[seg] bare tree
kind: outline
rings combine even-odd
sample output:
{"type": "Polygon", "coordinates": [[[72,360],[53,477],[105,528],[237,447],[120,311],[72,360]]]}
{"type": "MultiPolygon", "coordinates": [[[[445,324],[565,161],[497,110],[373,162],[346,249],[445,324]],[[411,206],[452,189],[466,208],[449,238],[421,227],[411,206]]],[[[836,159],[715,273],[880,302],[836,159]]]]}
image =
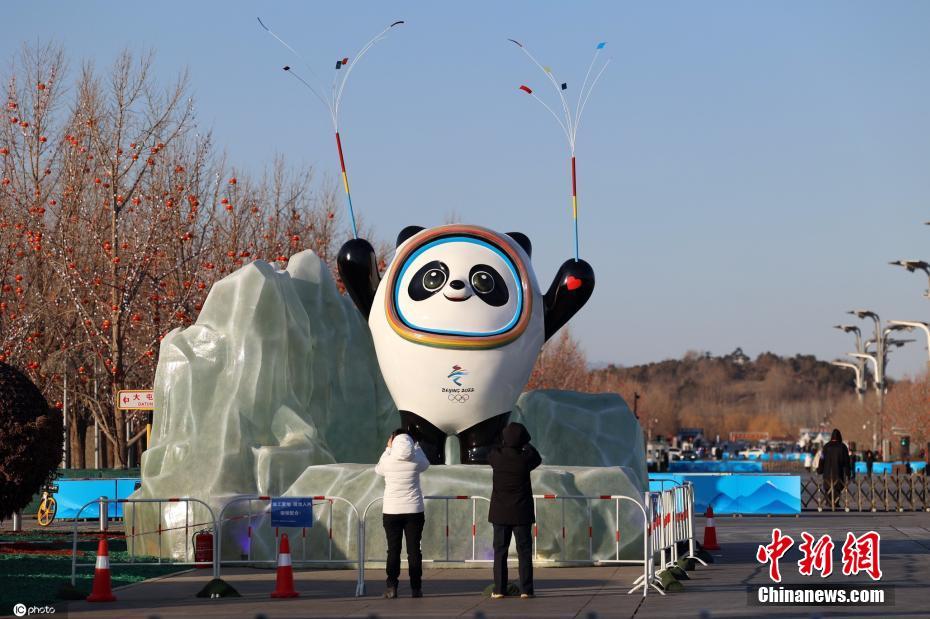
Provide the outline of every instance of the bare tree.
{"type": "Polygon", "coordinates": [[[537,360],[528,382],[527,389],[557,389],[581,391],[588,391],[589,377],[586,357],[579,344],[572,336],[569,330],[565,329],[558,337],[548,342],[543,348],[537,360]]]}
{"type": "Polygon", "coordinates": [[[312,170],[292,171],[280,157],[256,178],[229,168],[224,157],[216,156],[210,134],[198,131],[185,73],[163,91],[153,77],[151,53],[137,58],[125,51],[104,75],[85,63],[67,91],[63,88],[64,56],[58,47],[26,48],[14,61],[7,84],[7,119],[0,132],[0,359],[25,369],[50,400],[62,405],[63,377],[67,373],[72,425],[80,437],[87,421],[96,421],[108,443],[108,464],[125,465],[127,436],[123,417],[115,412],[115,396],[121,388],[144,388],[152,385],[159,341],[172,328],[193,323],[213,282],[251,261],[261,258],[284,266],[292,253],[311,247],[334,269],[335,246],[342,228],[331,183],[317,188],[312,170]]]}

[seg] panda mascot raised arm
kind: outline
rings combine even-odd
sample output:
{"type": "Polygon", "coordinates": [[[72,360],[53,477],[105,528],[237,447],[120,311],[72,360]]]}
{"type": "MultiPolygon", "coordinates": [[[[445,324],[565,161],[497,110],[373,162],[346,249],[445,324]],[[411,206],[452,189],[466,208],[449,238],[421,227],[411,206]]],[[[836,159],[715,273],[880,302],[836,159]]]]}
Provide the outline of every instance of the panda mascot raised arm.
{"type": "Polygon", "coordinates": [[[462,464],[486,464],[488,452],[498,442],[513,406],[527,382],[543,343],[556,333],[588,300],[594,288],[594,273],[587,261],[571,259],[563,263],[547,292],[543,296],[531,265],[531,241],[522,233],[501,234],[479,226],[453,224],[427,229],[409,225],[398,236],[395,256],[381,279],[374,249],[365,239],[351,239],[341,249],[337,258],[338,270],[349,295],[369,323],[380,368],[401,417],[401,424],[419,443],[432,464],[444,463],[446,435],[459,436],[462,464]]]}

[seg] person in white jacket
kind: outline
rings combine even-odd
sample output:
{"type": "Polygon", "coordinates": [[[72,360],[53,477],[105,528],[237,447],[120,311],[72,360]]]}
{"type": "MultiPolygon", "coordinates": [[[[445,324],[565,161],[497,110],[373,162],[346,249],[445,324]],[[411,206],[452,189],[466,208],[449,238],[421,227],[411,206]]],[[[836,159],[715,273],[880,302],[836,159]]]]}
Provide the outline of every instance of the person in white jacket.
{"type": "Polygon", "coordinates": [[[420,474],[429,467],[429,461],[417,443],[404,430],[396,430],[388,440],[387,446],[374,470],[386,479],[383,499],[383,521],[387,542],[387,578],[384,598],[396,598],[400,567],[400,557],[402,537],[406,538],[409,575],[413,597],[422,597],[422,557],[420,545],[424,523],[424,502],[420,484],[420,474]]]}

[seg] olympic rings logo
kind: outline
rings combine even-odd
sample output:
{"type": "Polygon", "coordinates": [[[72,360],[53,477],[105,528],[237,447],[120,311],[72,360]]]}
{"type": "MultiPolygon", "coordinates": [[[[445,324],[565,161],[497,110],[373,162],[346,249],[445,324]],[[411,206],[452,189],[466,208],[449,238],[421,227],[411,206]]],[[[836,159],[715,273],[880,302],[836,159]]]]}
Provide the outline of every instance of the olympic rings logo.
{"type": "Polygon", "coordinates": [[[468,394],[456,393],[449,393],[447,398],[451,401],[462,403],[466,402],[470,397],[468,394]]]}

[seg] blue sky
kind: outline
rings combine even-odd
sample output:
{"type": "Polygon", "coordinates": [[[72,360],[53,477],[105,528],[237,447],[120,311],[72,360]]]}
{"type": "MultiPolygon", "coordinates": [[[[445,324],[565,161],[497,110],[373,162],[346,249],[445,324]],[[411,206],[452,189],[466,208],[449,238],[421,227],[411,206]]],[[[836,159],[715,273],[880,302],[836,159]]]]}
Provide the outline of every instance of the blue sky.
{"type": "MultiPolygon", "coordinates": [[[[238,166],[258,170],[277,153],[337,179],[338,165],[326,112],[279,69],[293,61],[254,21],[258,14],[327,76],[331,65],[396,18],[408,21],[358,65],[344,99],[342,129],[356,209],[384,240],[408,224],[437,225],[454,213],[462,220],[502,230],[520,230],[532,237],[537,274],[544,288],[559,264],[572,255],[566,149],[554,120],[516,87],[525,82],[547,95],[540,74],[506,39],[519,38],[571,88],[580,84],[595,43],[606,39],[613,62],[588,106],[577,144],[582,254],[596,269],[595,296],[571,326],[592,360],[632,364],[679,356],[690,349],[725,353],[740,345],[753,356],[763,351],[834,358],[852,348],[850,339],[831,328],[850,307],[869,307],[887,318],[930,320],[930,301],[921,297],[927,281],[886,264],[896,258],[930,258],[930,162],[930,2],[350,2],[22,2],[6,6],[0,28],[0,57],[6,62],[24,42],[56,41],[64,45],[75,70],[85,58],[105,69],[123,48],[156,50],[158,73],[166,80],[189,67],[200,120],[238,166]]],[[[920,371],[926,359],[925,341],[893,354],[891,375],[920,371]]]]}

